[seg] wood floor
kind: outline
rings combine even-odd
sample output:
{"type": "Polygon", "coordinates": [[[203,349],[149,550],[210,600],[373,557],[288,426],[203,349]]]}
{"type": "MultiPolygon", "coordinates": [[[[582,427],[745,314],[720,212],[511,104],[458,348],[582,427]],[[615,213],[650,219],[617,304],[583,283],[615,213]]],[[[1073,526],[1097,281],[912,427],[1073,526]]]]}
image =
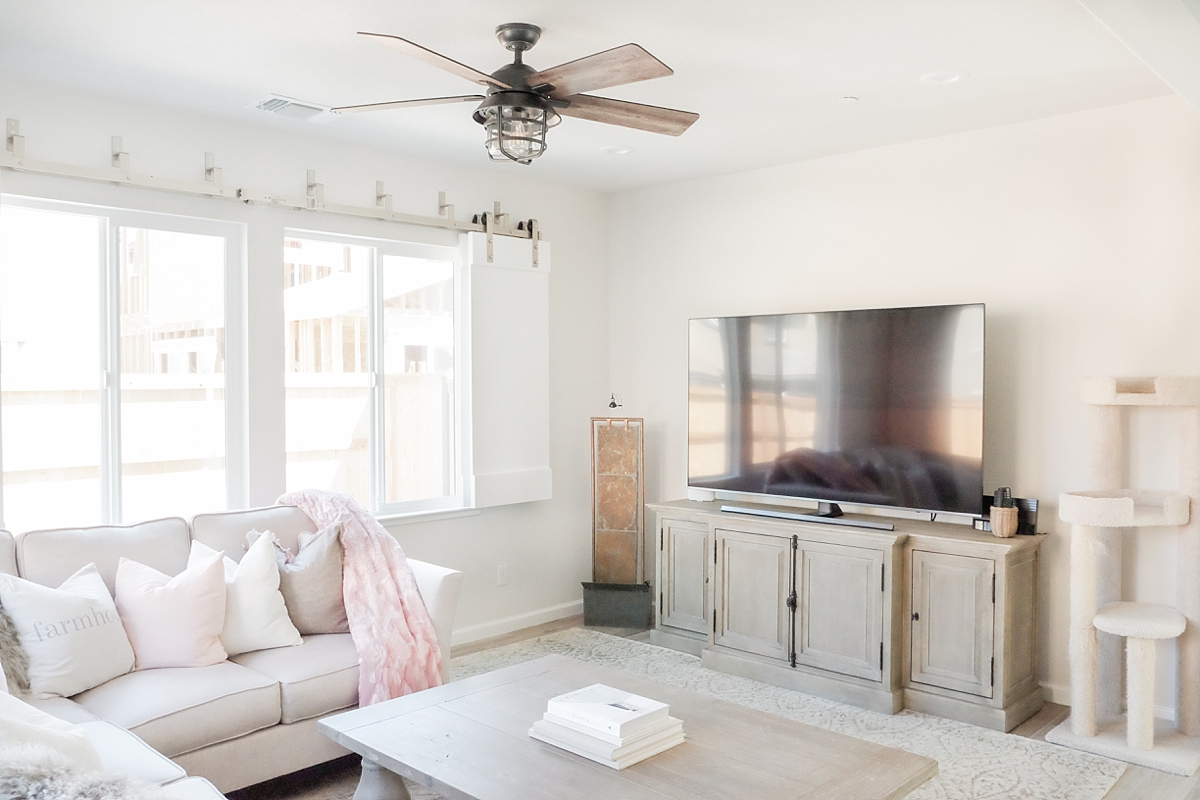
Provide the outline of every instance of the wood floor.
{"type": "MultiPolygon", "coordinates": [[[[1200,800],[1200,775],[1183,777],[1131,764],[1105,797],[1105,800],[1200,800]]],[[[1045,741],[1045,734],[1069,716],[1069,706],[1047,703],[1039,713],[1015,729],[1012,734],[1045,741]]]]}
{"type": "MultiPolygon", "coordinates": [[[[357,756],[344,759],[229,794],[230,800],[349,800],[356,786],[359,769],[357,756]]],[[[1200,775],[1185,778],[1138,766],[1131,765],[1106,796],[1104,800],[1200,800],[1200,775]]],[[[534,638],[554,632],[582,626],[582,616],[575,616],[487,639],[456,646],[452,650],[452,658],[534,638]]],[[[1065,719],[1069,713],[1069,707],[1047,703],[1039,713],[1015,729],[1012,734],[1044,741],[1046,733],[1065,719]]],[[[600,628],[596,630],[643,640],[648,633],[628,630],[600,628]]]]}

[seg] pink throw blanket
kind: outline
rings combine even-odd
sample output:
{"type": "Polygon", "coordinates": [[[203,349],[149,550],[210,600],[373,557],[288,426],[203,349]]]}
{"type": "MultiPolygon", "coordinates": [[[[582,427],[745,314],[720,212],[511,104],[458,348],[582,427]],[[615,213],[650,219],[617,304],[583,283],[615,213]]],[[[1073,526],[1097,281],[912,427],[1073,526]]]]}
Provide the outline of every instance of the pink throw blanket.
{"type": "Polygon", "coordinates": [[[343,592],[350,630],[359,658],[359,703],[364,706],[440,685],[440,653],[434,627],[400,545],[369,512],[350,496],[319,490],[305,490],[282,495],[276,504],[295,506],[313,520],[320,529],[334,523],[342,523],[340,539],[344,552],[343,592]]]}

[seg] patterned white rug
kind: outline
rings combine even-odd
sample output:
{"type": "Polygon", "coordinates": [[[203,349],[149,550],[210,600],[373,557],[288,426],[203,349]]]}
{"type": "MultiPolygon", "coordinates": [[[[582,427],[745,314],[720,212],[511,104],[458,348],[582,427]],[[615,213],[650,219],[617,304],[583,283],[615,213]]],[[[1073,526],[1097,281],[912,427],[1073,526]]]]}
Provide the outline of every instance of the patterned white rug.
{"type": "MultiPolygon", "coordinates": [[[[582,629],[573,629],[454,659],[450,667],[450,680],[457,680],[548,655],[559,654],[623,671],[857,738],[931,757],[939,761],[939,774],[907,797],[915,800],[1100,800],[1126,769],[1123,763],[1041,742],[928,715],[906,711],[891,717],[791,690],[704,669],[696,657],[643,643],[582,629]]],[[[410,783],[414,800],[425,800],[438,797],[410,783]]]]}

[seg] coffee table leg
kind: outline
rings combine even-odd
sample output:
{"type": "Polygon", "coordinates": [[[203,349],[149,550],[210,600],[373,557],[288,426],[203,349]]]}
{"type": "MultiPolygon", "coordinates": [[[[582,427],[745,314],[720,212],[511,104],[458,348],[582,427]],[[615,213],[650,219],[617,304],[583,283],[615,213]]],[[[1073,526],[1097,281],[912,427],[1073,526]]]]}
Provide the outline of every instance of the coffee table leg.
{"type": "Polygon", "coordinates": [[[401,776],[365,758],[362,761],[362,772],[360,780],[352,800],[410,800],[410,795],[401,776]]]}

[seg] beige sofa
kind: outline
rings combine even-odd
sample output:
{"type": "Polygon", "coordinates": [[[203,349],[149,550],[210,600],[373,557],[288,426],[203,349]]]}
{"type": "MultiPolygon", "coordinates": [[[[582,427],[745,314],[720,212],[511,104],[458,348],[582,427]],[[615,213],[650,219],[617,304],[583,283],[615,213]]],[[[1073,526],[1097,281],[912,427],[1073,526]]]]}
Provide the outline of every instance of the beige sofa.
{"type": "MultiPolygon", "coordinates": [[[[34,705],[66,721],[81,723],[102,720],[125,728],[194,776],[205,777],[224,793],[348,754],[316,730],[319,718],[357,705],[358,661],[350,633],[305,636],[303,645],[241,654],[215,666],[134,671],[70,698],[39,699],[34,705]]],[[[87,563],[94,563],[111,590],[119,559],[125,556],[173,576],[185,569],[192,538],[240,561],[248,530],[273,531],[285,547],[295,550],[299,533],[318,529],[311,519],[294,507],[276,507],[198,515],[190,523],[177,517],[131,525],[31,531],[13,537],[0,530],[0,570],[54,588],[87,563]]],[[[434,624],[445,662],[463,573],[410,559],[409,563],[434,624]]]]}

